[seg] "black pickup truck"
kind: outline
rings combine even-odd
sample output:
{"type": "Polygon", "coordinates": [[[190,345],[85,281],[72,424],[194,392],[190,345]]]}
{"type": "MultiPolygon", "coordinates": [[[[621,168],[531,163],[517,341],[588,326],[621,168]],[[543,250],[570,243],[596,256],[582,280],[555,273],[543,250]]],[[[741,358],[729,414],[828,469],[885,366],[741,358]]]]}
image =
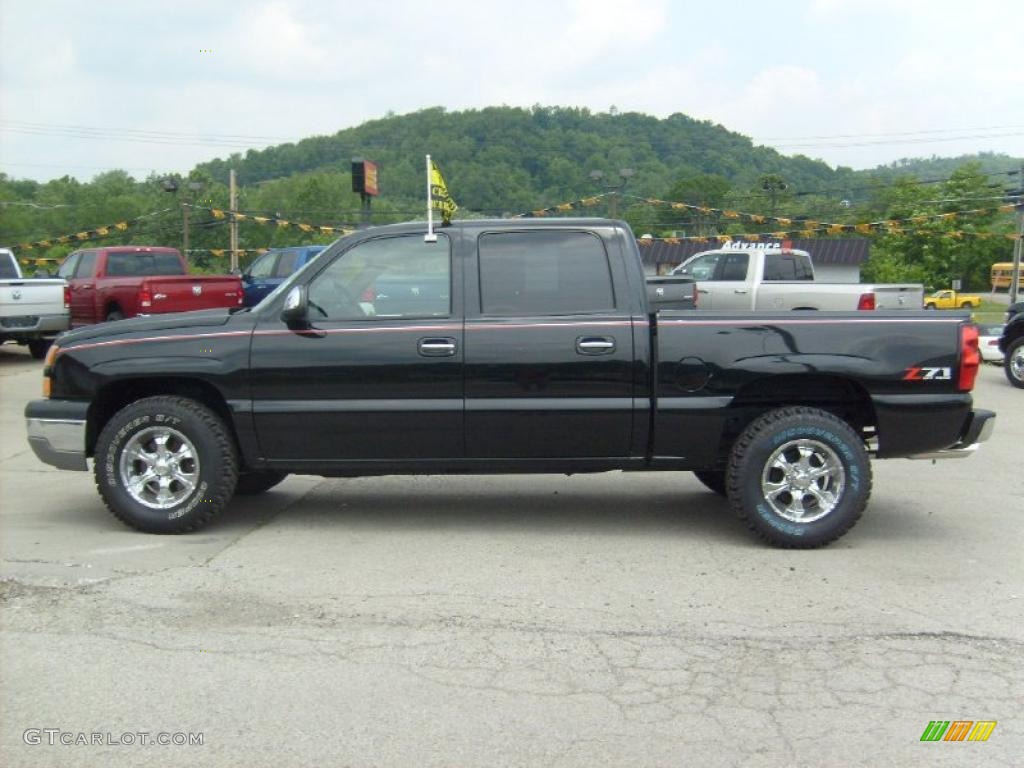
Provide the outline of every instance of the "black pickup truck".
{"type": "Polygon", "coordinates": [[[634,236],[625,223],[593,218],[538,221],[485,220],[458,222],[429,239],[422,224],[387,225],[340,239],[251,310],[217,310],[115,322],[67,333],[51,350],[44,369],[44,398],[26,406],[29,442],[40,459],[59,468],[85,470],[92,456],[98,489],[114,516],[144,532],[175,533],[198,529],[213,520],[234,494],[266,491],[290,472],[328,476],[688,470],[722,496],[759,536],[779,546],[812,547],[832,542],[853,526],[866,506],[872,482],[869,458],[966,456],[992,432],[994,413],[972,409],[971,391],[979,363],[977,332],[966,314],[911,312],[708,312],[653,309],[634,236]]]}

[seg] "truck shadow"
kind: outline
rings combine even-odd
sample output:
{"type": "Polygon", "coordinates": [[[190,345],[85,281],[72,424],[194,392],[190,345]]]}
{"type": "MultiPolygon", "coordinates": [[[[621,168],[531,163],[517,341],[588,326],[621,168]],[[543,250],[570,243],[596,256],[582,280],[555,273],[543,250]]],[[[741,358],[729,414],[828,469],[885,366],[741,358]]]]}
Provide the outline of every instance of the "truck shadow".
{"type": "MultiPolygon", "coordinates": [[[[339,532],[396,531],[506,532],[515,531],[555,534],[699,537],[705,539],[755,545],[745,527],[733,514],[726,501],[709,492],[697,490],[604,493],[567,488],[551,490],[547,481],[542,489],[530,490],[526,482],[517,482],[514,490],[506,479],[498,488],[481,488],[489,479],[459,477],[442,479],[447,490],[433,489],[426,494],[416,481],[397,489],[393,479],[335,480],[326,481],[301,498],[287,503],[270,524],[276,527],[339,532]]],[[[286,490],[270,492],[260,499],[235,497],[216,527],[240,525],[253,513],[259,514],[272,497],[286,494],[286,490]]]]}

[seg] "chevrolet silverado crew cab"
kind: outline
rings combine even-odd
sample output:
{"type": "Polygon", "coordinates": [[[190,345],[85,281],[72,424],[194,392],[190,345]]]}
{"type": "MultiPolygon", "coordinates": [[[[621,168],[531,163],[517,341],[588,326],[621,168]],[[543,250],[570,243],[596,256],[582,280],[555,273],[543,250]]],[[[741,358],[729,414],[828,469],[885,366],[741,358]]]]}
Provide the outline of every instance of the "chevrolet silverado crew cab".
{"type": "Polygon", "coordinates": [[[423,223],[370,228],[337,241],[252,309],[208,311],[139,319],[71,331],[50,351],[44,370],[44,397],[26,406],[29,442],[40,460],[65,469],[86,470],[91,458],[99,492],[115,517],[143,531],[175,534],[211,523],[233,495],[265,492],[289,473],[342,477],[392,474],[565,473],[609,471],[693,471],[709,488],[723,496],[756,533],[778,546],[813,547],[833,541],[851,528],[864,511],[872,485],[869,456],[942,458],[969,455],[994,427],[994,413],[973,408],[970,394],[979,365],[976,328],[965,314],[918,312],[754,313],[652,308],[635,238],[624,222],[598,219],[478,220],[454,223],[427,241],[423,223]],[[399,297],[379,286],[417,285],[399,297]]]}
{"type": "Polygon", "coordinates": [[[67,283],[62,279],[24,278],[17,260],[11,250],[4,248],[0,250],[0,344],[11,340],[26,346],[34,359],[43,359],[53,339],[69,327],[69,296],[67,283]]]}
{"type": "Polygon", "coordinates": [[[802,250],[767,246],[763,248],[724,248],[697,253],[675,268],[671,274],[692,277],[698,284],[699,308],[719,310],[847,310],[918,309],[922,307],[923,286],[916,284],[885,284],[827,283],[816,281],[810,253],[802,250]]]}
{"type": "Polygon", "coordinates": [[[82,250],[71,253],[59,268],[58,275],[68,281],[71,291],[71,323],[73,327],[146,315],[152,315],[212,308],[242,306],[244,296],[240,277],[228,275],[189,275],[184,257],[174,248],[142,246],[118,246],[82,250]]]}

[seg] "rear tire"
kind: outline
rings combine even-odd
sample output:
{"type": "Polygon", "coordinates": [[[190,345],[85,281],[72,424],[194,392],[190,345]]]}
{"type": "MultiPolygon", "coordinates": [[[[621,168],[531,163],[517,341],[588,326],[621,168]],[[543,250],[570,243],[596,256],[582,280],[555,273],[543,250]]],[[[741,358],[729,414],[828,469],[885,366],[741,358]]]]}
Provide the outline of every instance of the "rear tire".
{"type": "Polygon", "coordinates": [[[1004,360],[1004,371],[1009,382],[1014,386],[1018,388],[1024,388],[1024,337],[1020,337],[1010,344],[1006,352],[1004,360]]]}
{"type": "Polygon", "coordinates": [[[696,478],[708,488],[715,493],[723,497],[727,496],[726,489],[726,471],[700,470],[692,472],[696,478]]]}
{"type": "Polygon", "coordinates": [[[106,322],[112,322],[125,319],[124,314],[119,310],[111,310],[107,315],[105,319],[106,322]]]}
{"type": "Polygon", "coordinates": [[[40,360],[44,359],[52,344],[52,340],[48,339],[33,339],[28,341],[27,346],[31,356],[33,359],[40,360]]]}
{"type": "Polygon", "coordinates": [[[829,412],[809,407],[789,407],[768,412],[749,425],[733,446],[726,475],[728,497],[735,512],[758,536],[776,546],[788,548],[815,548],[831,543],[849,531],[862,515],[871,491],[871,467],[863,442],[848,424],[829,412]]]}
{"type": "Polygon", "coordinates": [[[970,310],[974,307],[973,303],[969,301],[966,301],[962,303],[961,308],[970,310]]]}
{"type": "Polygon", "coordinates": [[[287,477],[287,473],[274,471],[247,471],[239,473],[235,493],[241,495],[254,495],[262,493],[277,485],[287,477]]]}
{"type": "Polygon", "coordinates": [[[174,534],[197,530],[207,525],[219,515],[234,493],[237,477],[237,454],[232,438],[222,420],[208,408],[190,399],[170,396],[156,396],[139,400],[117,412],[104,427],[95,446],[95,481],[102,498],[113,515],[130,527],[150,533],[174,534]]]}

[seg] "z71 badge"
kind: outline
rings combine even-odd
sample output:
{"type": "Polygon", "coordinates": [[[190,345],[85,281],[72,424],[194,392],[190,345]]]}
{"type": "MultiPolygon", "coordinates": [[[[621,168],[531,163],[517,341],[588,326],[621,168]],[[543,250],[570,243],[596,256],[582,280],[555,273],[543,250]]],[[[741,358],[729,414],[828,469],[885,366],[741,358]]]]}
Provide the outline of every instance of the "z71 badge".
{"type": "Polygon", "coordinates": [[[907,381],[946,380],[952,380],[952,370],[948,367],[912,367],[907,369],[905,374],[902,378],[907,381]]]}

